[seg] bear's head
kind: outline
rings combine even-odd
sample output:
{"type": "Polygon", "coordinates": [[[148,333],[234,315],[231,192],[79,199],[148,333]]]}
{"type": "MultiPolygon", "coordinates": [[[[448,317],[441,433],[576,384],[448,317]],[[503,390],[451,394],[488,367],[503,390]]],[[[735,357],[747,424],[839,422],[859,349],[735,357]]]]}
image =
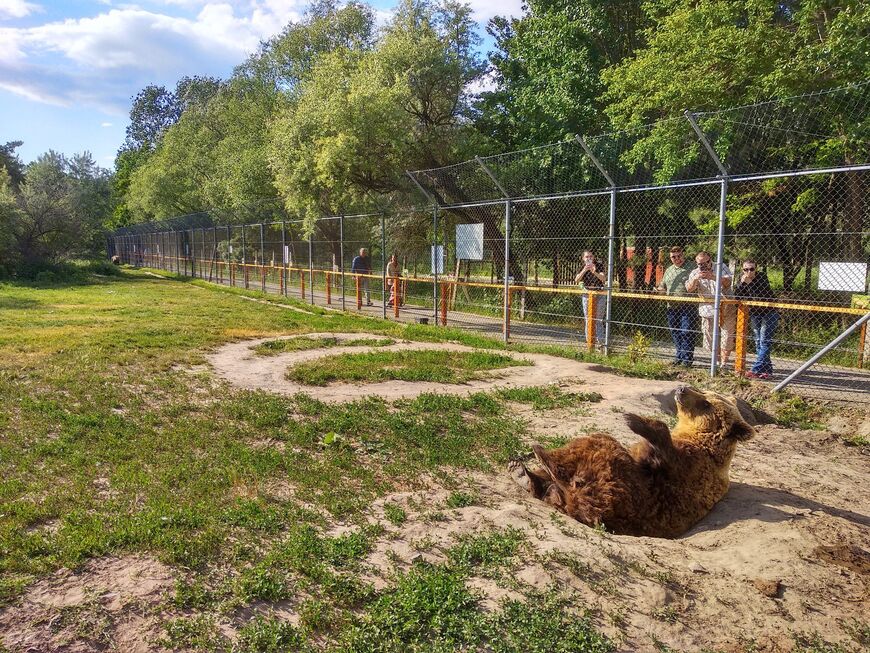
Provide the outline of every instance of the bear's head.
{"type": "Polygon", "coordinates": [[[734,399],[711,391],[700,391],[688,386],[681,386],[675,394],[678,422],[675,430],[692,438],[714,443],[734,443],[747,440],[755,435],[755,429],[742,418],[734,399]]]}

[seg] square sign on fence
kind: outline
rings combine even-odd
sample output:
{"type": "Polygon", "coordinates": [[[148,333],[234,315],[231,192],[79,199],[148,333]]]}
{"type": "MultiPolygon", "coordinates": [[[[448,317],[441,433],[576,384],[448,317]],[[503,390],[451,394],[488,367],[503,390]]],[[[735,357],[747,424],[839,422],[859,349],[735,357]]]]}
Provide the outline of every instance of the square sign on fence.
{"type": "Polygon", "coordinates": [[[460,224],[456,225],[456,256],[457,260],[471,260],[478,261],[483,260],[483,238],[484,226],[482,222],[475,224],[460,224]]]}
{"type": "Polygon", "coordinates": [[[867,285],[867,264],[850,262],[820,262],[818,288],[820,290],[828,290],[864,293],[867,285]]]}
{"type": "Polygon", "coordinates": [[[431,262],[432,274],[437,274],[439,275],[444,273],[444,247],[441,245],[431,246],[431,255],[432,259],[431,262]]]}
{"type": "Polygon", "coordinates": [[[284,244],[283,249],[283,264],[287,266],[290,262],[289,246],[284,244]]]}

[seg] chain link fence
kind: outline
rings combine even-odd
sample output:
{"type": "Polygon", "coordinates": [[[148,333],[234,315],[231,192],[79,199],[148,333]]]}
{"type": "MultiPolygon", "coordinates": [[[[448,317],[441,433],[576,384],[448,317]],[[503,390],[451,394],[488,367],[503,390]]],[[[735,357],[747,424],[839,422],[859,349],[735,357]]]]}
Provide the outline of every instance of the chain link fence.
{"type": "Polygon", "coordinates": [[[781,386],[786,380],[816,394],[858,402],[870,401],[870,348],[867,344],[869,235],[867,189],[870,153],[869,82],[817,94],[665,120],[627,130],[471,160],[443,168],[408,173],[425,205],[378,213],[244,225],[217,224],[225,215],[198,214],[163,224],[138,225],[113,234],[108,250],[130,264],[151,266],[234,286],[279,293],[313,303],[402,321],[418,321],[469,329],[511,341],[566,345],[613,354],[630,350],[717,372],[725,370],[781,386]]]}

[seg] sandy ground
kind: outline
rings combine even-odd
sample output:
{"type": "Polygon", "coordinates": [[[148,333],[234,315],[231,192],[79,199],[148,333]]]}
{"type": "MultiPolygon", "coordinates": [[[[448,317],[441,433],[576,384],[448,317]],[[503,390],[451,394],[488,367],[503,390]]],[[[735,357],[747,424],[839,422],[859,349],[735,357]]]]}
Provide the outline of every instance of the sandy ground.
{"type": "MultiPolygon", "coordinates": [[[[494,577],[475,577],[472,582],[486,607],[533,588],[554,588],[573,597],[578,609],[590,608],[597,626],[617,641],[619,651],[653,651],[656,640],[679,651],[768,652],[793,651],[795,634],[814,633],[851,651],[866,650],[870,643],[857,640],[854,629],[870,625],[870,461],[866,450],[846,446],[832,432],[790,430],[764,422],[764,416],[746,413],[757,425],[757,437],[738,448],[732,467],[730,492],[703,521],[676,541],[611,535],[584,527],[525,495],[505,471],[490,475],[458,474],[456,484],[478,496],[475,505],[450,510],[445,504],[450,490],[425,480],[420,488],[378,499],[369,516],[387,527],[367,561],[366,578],[378,587],[388,587],[391,574],[419,560],[440,561],[460,536],[511,527],[521,530],[527,541],[515,569],[494,577]],[[403,507],[408,519],[397,527],[383,517],[385,503],[403,507]]],[[[0,639],[10,651],[159,650],[159,608],[171,595],[173,578],[183,574],[141,556],[96,559],[74,574],[65,569],[30,586],[20,603],[0,613],[0,639]],[[72,614],[84,614],[103,627],[103,648],[79,642],[69,626],[72,614]]],[[[513,408],[528,423],[533,439],[606,431],[628,444],[637,438],[624,425],[621,413],[628,410],[648,415],[669,415],[675,383],[622,378],[595,366],[545,356],[518,354],[536,363],[532,368],[511,368],[499,379],[462,386],[438,386],[437,391],[465,393],[500,386],[556,382],[567,391],[598,391],[602,402],[541,412],[517,403],[513,408]]],[[[270,357],[256,356],[248,349],[260,341],[248,341],[223,347],[209,357],[216,374],[243,387],[291,393],[301,390],[282,378],[290,362],[368,348],[317,350],[270,357]]],[[[432,389],[429,384],[388,383],[369,386],[336,385],[315,391],[333,401],[345,401],[367,393],[393,398],[432,389]]],[[[221,630],[232,633],[240,626],[227,616],[221,630]]],[[[390,348],[434,348],[440,346],[400,343],[390,348]]],[[[351,526],[335,524],[335,533],[351,526]]]]}

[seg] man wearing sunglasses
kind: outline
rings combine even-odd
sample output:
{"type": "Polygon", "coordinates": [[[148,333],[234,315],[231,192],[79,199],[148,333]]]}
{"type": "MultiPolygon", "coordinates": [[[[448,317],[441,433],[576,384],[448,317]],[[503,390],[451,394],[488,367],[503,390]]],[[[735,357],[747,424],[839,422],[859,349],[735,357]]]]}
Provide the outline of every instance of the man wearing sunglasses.
{"type": "MultiPolygon", "coordinates": [[[[750,323],[754,337],[757,355],[756,360],[750,371],[746,372],[748,378],[769,379],[773,373],[773,367],[770,356],[773,338],[779,319],[779,315],[775,308],[768,307],[750,307],[749,313],[750,323]]],[[[757,263],[750,258],[743,262],[741,279],[735,288],[735,298],[765,301],[771,301],[775,298],[766,273],[757,269],[757,263]]]]}
{"type": "MultiPolygon", "coordinates": [[[[695,257],[697,268],[690,273],[685,289],[691,293],[697,293],[705,302],[698,305],[698,313],[700,317],[705,348],[711,353],[711,357],[717,354],[712,349],[715,311],[713,301],[715,296],[716,274],[709,252],[701,251],[695,257]]],[[[720,351],[719,362],[722,370],[726,369],[731,354],[735,348],[736,305],[722,303],[720,307],[720,351]]],[[[726,298],[732,286],[732,274],[726,265],[720,263],[721,297],[726,298]]]]}

